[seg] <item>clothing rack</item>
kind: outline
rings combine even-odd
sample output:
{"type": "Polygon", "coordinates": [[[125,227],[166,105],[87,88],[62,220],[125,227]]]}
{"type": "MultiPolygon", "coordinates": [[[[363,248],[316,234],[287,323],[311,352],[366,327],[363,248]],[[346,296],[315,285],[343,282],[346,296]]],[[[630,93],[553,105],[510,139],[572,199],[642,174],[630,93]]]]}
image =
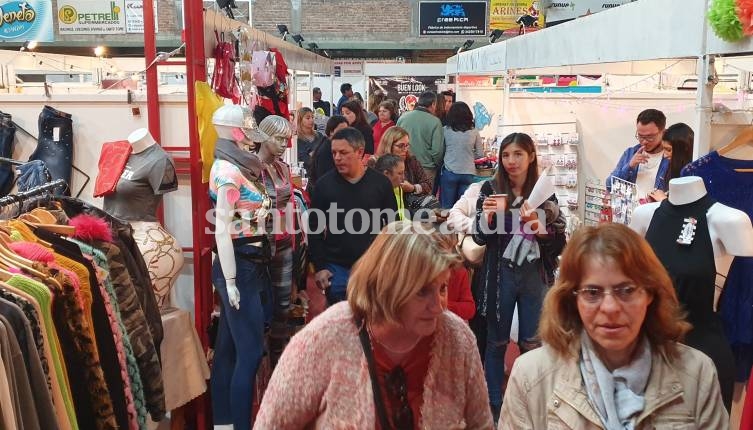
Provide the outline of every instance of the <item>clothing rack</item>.
{"type": "Polygon", "coordinates": [[[28,163],[28,162],[11,159],[10,158],[0,157],[0,162],[5,163],[12,164],[10,165],[20,166],[25,164],[28,163]]]}
{"type": "Polygon", "coordinates": [[[3,207],[14,204],[22,203],[28,199],[43,195],[48,193],[52,193],[57,187],[62,187],[67,188],[68,186],[67,182],[61,178],[38,187],[33,188],[27,191],[5,196],[5,197],[0,198],[0,208],[3,207]]]}

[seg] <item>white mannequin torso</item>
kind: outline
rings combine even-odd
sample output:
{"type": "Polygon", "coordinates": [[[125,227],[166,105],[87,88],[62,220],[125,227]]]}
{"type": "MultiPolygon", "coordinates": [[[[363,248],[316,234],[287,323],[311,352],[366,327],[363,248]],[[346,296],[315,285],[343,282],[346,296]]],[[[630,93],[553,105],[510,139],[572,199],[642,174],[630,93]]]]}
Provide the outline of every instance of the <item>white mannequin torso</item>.
{"type": "MultiPolygon", "coordinates": [[[[715,258],[727,255],[740,256],[753,256],[753,226],[749,217],[744,212],[716,202],[707,212],[707,220],[715,258]]],[[[708,194],[701,177],[684,177],[672,179],[669,184],[669,202],[675,205],[682,205],[694,202],[708,194]]],[[[643,205],[634,210],[630,227],[642,236],[646,235],[654,213],[661,204],[657,202],[643,205]]]]}
{"type": "Polygon", "coordinates": [[[136,130],[129,135],[127,139],[132,147],[132,153],[135,154],[142,152],[156,143],[154,138],[146,128],[141,128],[136,130]]]}

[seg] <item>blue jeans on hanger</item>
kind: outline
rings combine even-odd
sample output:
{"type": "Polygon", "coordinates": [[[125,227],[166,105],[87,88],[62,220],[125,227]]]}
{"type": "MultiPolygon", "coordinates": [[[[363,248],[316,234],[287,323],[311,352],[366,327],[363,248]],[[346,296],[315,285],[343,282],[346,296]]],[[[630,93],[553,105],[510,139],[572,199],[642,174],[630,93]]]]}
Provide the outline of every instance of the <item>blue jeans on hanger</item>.
{"type": "Polygon", "coordinates": [[[539,345],[535,337],[547,287],[541,276],[541,261],[537,260],[533,262],[526,262],[521,266],[510,267],[506,262],[501,264],[501,273],[499,274],[498,299],[500,320],[497,320],[495,312],[487,314],[487,344],[485,352],[484,364],[490,404],[498,410],[502,403],[502,387],[505,376],[505,365],[504,361],[507,346],[509,342],[513,315],[516,303],[518,307],[519,330],[518,343],[522,354],[539,345]]]}
{"type": "MultiPolygon", "coordinates": [[[[11,115],[6,113],[0,112],[0,157],[8,158],[12,158],[16,128],[13,124],[11,115]]],[[[5,196],[11,191],[13,183],[14,175],[13,171],[14,166],[8,163],[0,163],[0,196],[5,196]]]]}
{"type": "Polygon", "coordinates": [[[474,183],[474,175],[468,174],[457,174],[452,172],[443,166],[440,178],[440,197],[441,207],[445,209],[450,209],[459,199],[470,185],[474,183]]]}
{"type": "Polygon", "coordinates": [[[235,247],[236,263],[236,285],[240,294],[240,310],[230,307],[225,279],[218,256],[214,261],[212,269],[212,281],[221,299],[221,310],[211,377],[211,390],[214,424],[233,424],[235,430],[250,430],[257,371],[263,355],[264,341],[265,310],[262,303],[262,295],[266,295],[271,288],[271,281],[267,263],[255,262],[251,259],[259,258],[262,253],[261,248],[248,244],[235,247]]]}
{"type": "Polygon", "coordinates": [[[48,106],[44,106],[38,120],[39,131],[37,147],[30,157],[28,161],[39,160],[44,162],[52,177],[52,180],[63,179],[67,182],[68,186],[64,191],[68,196],[72,178],[73,158],[73,132],[71,115],[48,106]]]}

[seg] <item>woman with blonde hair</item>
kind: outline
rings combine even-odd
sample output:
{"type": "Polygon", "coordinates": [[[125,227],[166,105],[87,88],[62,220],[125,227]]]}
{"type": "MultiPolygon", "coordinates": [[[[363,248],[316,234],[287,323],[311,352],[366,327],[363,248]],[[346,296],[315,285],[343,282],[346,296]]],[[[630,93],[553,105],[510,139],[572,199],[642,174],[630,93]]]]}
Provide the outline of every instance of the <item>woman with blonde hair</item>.
{"type": "Polygon", "coordinates": [[[386,154],[393,154],[398,156],[405,161],[405,180],[401,186],[404,193],[422,196],[430,194],[432,185],[416,157],[411,154],[409,150],[410,141],[408,133],[404,128],[394,126],[387,129],[382,136],[381,140],[378,147],[377,157],[386,154]]]}
{"type": "Polygon", "coordinates": [[[461,319],[441,308],[451,269],[460,262],[456,253],[442,244],[438,234],[417,223],[398,221],[386,226],[354,267],[348,284],[347,301],[335,305],[316,318],[291,340],[272,376],[257,418],[256,429],[324,428],[392,429],[493,428],[482,370],[473,335],[461,319]],[[300,360],[304,355],[317,360],[300,360]]]}
{"type": "Polygon", "coordinates": [[[297,111],[296,116],[297,152],[297,158],[298,162],[303,162],[306,169],[309,173],[311,170],[311,158],[315,149],[324,141],[325,136],[315,129],[314,120],[314,112],[309,107],[303,107],[297,111]]]}
{"type": "Polygon", "coordinates": [[[723,404],[713,362],[701,352],[678,343],[691,327],[685,320],[670,277],[646,241],[627,227],[619,224],[603,224],[596,227],[584,227],[573,236],[562,255],[559,279],[546,296],[540,324],[540,333],[544,346],[528,353],[515,363],[508,383],[499,424],[500,429],[634,429],[675,428],[728,429],[728,416],[723,404]]]}

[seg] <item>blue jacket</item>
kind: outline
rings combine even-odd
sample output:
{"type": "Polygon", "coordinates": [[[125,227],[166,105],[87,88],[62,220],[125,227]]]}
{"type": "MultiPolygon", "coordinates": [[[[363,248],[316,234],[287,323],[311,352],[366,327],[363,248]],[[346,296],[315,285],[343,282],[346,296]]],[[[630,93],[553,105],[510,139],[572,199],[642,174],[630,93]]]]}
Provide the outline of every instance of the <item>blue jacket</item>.
{"type": "MultiPolygon", "coordinates": [[[[629,165],[631,159],[640,149],[641,145],[639,144],[625,150],[612,173],[607,177],[606,182],[607,188],[610,192],[612,183],[611,178],[616,177],[629,182],[635,183],[637,179],[638,167],[632,169],[629,165]]],[[[655,188],[666,191],[668,187],[665,178],[670,164],[668,158],[663,158],[660,163],[655,182],[655,188]]]]}
{"type": "Polygon", "coordinates": [[[335,108],[335,114],[340,115],[342,115],[341,110],[342,105],[350,99],[347,96],[343,95],[342,95],[337,104],[335,108]]]}

